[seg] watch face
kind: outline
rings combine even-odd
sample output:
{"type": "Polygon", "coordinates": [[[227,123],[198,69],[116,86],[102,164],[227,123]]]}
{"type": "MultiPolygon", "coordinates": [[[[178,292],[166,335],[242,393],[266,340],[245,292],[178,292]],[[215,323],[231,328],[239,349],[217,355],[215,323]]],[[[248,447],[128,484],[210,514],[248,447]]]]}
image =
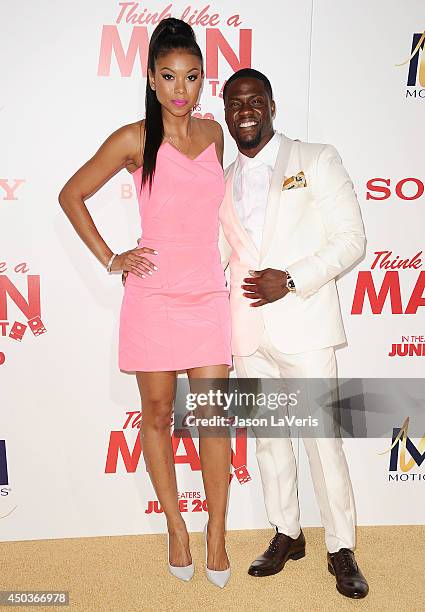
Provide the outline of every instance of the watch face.
{"type": "Polygon", "coordinates": [[[295,283],[294,281],[288,272],[285,269],[286,278],[287,276],[286,284],[286,288],[290,291],[296,291],[295,283]]]}

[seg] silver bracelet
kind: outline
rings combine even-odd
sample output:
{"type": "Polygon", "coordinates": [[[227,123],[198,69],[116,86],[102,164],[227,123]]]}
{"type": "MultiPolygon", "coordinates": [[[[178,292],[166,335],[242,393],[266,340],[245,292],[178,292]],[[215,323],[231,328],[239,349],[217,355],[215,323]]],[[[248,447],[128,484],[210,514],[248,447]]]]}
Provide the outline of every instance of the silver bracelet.
{"type": "Polygon", "coordinates": [[[106,267],[106,269],[109,274],[111,273],[111,270],[112,264],[114,260],[117,255],[118,254],[113,254],[110,259],[106,267]]]}

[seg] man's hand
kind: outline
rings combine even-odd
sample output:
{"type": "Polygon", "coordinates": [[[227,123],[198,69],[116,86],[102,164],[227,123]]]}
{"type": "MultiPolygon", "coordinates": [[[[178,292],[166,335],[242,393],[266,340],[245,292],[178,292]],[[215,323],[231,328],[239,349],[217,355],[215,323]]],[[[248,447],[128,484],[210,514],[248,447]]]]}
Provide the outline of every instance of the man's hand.
{"type": "Polygon", "coordinates": [[[244,291],[243,295],[249,299],[257,301],[250,304],[250,306],[255,307],[261,306],[278,300],[285,296],[289,291],[286,287],[287,277],[285,272],[280,270],[268,268],[267,269],[258,271],[249,271],[251,277],[243,279],[245,284],[241,285],[244,291]]]}

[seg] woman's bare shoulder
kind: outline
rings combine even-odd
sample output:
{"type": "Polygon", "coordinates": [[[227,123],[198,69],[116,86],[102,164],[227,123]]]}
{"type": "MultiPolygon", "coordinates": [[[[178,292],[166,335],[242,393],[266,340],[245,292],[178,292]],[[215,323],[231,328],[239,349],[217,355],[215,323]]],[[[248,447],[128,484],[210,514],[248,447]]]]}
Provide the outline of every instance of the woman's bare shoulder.
{"type": "Polygon", "coordinates": [[[118,144],[122,146],[126,146],[131,152],[135,146],[136,147],[139,142],[140,136],[144,131],[144,119],[133,123],[124,125],[118,128],[108,136],[107,140],[118,144]]]}
{"type": "Polygon", "coordinates": [[[218,160],[222,166],[223,163],[224,137],[222,127],[217,121],[208,119],[200,119],[196,118],[199,123],[198,128],[202,135],[200,139],[202,142],[204,148],[205,148],[214,142],[218,160]]]}
{"type": "Polygon", "coordinates": [[[127,141],[128,149],[129,150],[128,161],[126,168],[131,174],[142,165],[143,154],[142,154],[145,120],[143,119],[133,123],[127,124],[118,129],[116,133],[120,133],[121,138],[127,141]]]}
{"type": "Polygon", "coordinates": [[[205,138],[211,141],[220,141],[223,136],[223,131],[221,125],[217,121],[210,119],[206,119],[194,118],[197,123],[198,130],[205,136],[205,138]]]}

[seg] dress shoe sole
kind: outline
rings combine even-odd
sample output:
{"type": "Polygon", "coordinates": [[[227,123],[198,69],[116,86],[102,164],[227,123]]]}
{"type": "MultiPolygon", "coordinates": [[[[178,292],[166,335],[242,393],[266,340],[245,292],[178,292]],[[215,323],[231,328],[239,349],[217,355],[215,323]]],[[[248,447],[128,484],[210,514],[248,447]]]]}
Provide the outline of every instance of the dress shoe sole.
{"type": "MultiPolygon", "coordinates": [[[[368,593],[368,590],[366,593],[346,592],[339,587],[338,583],[336,583],[336,588],[337,590],[340,594],[349,598],[356,599],[360,599],[366,597],[368,593]]],[[[335,572],[332,566],[333,565],[328,564],[328,570],[335,578],[335,572]]]]}
{"type": "Polygon", "coordinates": [[[301,559],[305,557],[305,549],[301,550],[301,551],[288,555],[281,567],[279,567],[276,569],[264,570],[253,568],[248,570],[248,574],[255,577],[264,577],[274,575],[278,573],[283,570],[285,565],[288,560],[297,560],[301,559]]]}

